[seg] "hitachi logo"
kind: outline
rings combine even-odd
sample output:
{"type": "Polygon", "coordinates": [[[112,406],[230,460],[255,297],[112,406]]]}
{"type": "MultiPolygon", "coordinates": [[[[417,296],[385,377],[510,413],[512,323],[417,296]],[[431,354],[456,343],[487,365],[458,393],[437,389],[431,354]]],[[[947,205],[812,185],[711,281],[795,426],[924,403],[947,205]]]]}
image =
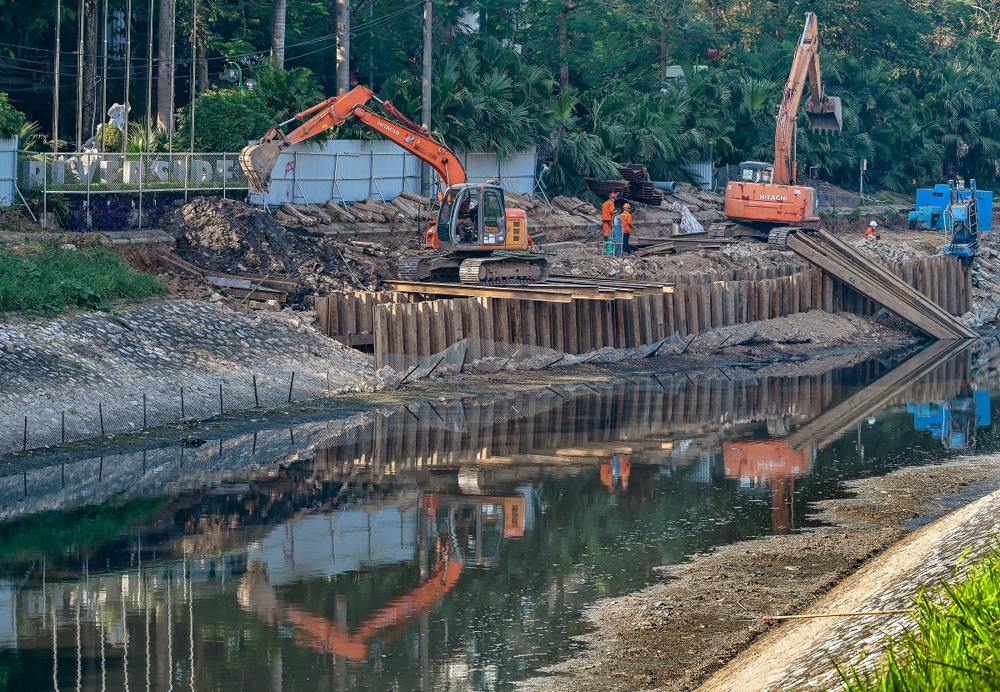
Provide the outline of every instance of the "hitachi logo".
{"type": "Polygon", "coordinates": [[[788,197],[783,195],[762,194],[759,197],[760,200],[774,201],[788,201],[788,197]]]}
{"type": "Polygon", "coordinates": [[[381,128],[397,136],[401,135],[400,131],[390,126],[385,122],[380,120],[377,124],[381,128]]]}

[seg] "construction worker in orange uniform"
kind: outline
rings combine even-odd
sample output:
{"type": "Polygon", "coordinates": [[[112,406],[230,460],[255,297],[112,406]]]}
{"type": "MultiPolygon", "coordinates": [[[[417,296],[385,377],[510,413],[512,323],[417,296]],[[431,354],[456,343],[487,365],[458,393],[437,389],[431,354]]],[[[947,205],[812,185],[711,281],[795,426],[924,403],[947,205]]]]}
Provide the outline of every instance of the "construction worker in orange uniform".
{"type": "Polygon", "coordinates": [[[603,236],[606,240],[611,233],[614,214],[617,197],[617,193],[611,193],[608,200],[602,205],[603,236]]]}
{"type": "Polygon", "coordinates": [[[633,218],[631,212],[631,204],[625,203],[621,214],[622,232],[622,254],[631,254],[633,251],[629,244],[629,240],[630,234],[633,228],[633,218]]]}

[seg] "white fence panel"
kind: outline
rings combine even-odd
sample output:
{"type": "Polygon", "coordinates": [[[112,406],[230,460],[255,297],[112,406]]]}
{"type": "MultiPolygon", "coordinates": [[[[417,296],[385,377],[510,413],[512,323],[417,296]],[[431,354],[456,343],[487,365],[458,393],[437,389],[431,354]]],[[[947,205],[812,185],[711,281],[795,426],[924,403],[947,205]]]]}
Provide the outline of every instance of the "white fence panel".
{"type": "MultiPolygon", "coordinates": [[[[386,201],[393,199],[405,189],[411,192],[420,192],[421,160],[388,141],[331,140],[322,144],[304,143],[291,147],[280,156],[274,168],[271,187],[263,200],[269,207],[284,202],[319,204],[331,199],[339,203],[361,201],[370,198],[386,201]]],[[[536,153],[532,151],[516,155],[508,160],[499,160],[496,155],[488,153],[459,153],[458,158],[465,166],[470,183],[481,183],[491,179],[500,179],[506,189],[528,195],[533,191],[536,153]]],[[[251,194],[251,202],[258,204],[262,202],[260,195],[251,194]]]]}
{"type": "Polygon", "coordinates": [[[0,206],[11,206],[16,201],[16,181],[17,149],[18,141],[16,137],[11,139],[0,139],[0,206]]]}

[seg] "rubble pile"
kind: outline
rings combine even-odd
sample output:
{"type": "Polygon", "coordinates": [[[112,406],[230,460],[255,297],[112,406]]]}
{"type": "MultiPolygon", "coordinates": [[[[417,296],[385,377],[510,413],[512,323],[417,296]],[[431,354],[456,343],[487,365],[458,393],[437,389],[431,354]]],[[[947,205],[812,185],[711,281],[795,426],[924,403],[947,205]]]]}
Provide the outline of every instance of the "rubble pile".
{"type": "MultiPolygon", "coordinates": [[[[309,224],[297,218],[295,223],[285,227],[264,211],[235,200],[203,197],[195,199],[168,212],[164,217],[163,229],[176,239],[176,256],[204,270],[232,273],[246,272],[299,279],[299,290],[288,295],[289,304],[301,302],[306,296],[344,290],[374,290],[386,278],[394,277],[398,251],[410,245],[417,246],[417,234],[381,234],[377,242],[348,235],[325,235],[316,223],[309,224]]],[[[314,211],[308,218],[318,218],[314,211]]]]}
{"type": "Polygon", "coordinates": [[[869,237],[857,241],[852,244],[866,255],[887,263],[903,262],[928,257],[928,253],[915,249],[905,242],[898,245],[869,237]]]}

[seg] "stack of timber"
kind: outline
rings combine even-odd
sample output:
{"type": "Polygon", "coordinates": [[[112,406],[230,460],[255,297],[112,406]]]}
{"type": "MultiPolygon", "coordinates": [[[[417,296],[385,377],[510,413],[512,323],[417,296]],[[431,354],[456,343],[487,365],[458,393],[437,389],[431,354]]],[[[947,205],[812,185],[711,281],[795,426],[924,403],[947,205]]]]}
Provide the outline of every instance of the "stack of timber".
{"type": "Polygon", "coordinates": [[[628,300],[638,295],[669,293],[674,289],[670,286],[658,283],[564,276],[550,276],[544,283],[509,286],[491,286],[448,283],[390,281],[385,283],[392,291],[429,297],[484,297],[552,302],[570,302],[574,300],[628,300]]]}
{"type": "Polygon", "coordinates": [[[343,224],[371,223],[397,225],[402,224],[413,224],[430,218],[430,204],[429,199],[404,190],[399,196],[387,202],[379,201],[371,198],[348,206],[339,205],[331,201],[316,205],[282,203],[274,210],[274,217],[277,222],[286,227],[302,227],[321,233],[335,233],[340,231],[343,224]]]}

